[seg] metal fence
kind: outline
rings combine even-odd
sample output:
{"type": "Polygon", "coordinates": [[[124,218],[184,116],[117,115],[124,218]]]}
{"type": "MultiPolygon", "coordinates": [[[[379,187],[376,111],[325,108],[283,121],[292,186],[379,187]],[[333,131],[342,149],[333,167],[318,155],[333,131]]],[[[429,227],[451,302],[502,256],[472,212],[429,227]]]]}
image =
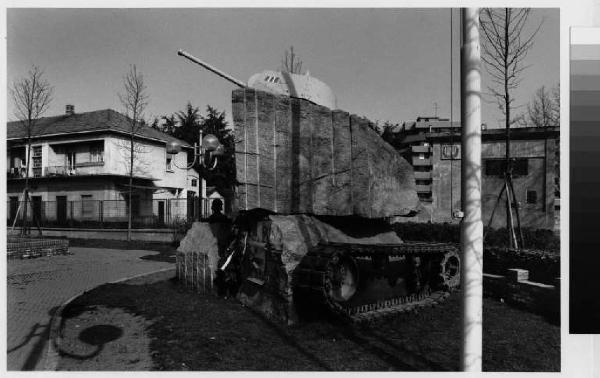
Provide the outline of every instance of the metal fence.
{"type": "MultiPolygon", "coordinates": [[[[51,227],[61,228],[65,227],[74,228],[114,228],[123,229],[128,227],[128,200],[115,200],[43,201],[34,199],[27,202],[26,212],[24,201],[8,201],[7,206],[8,227],[21,227],[26,214],[30,226],[51,227]]],[[[206,219],[210,214],[210,207],[207,200],[195,197],[187,199],[154,199],[150,200],[136,199],[132,202],[132,228],[175,228],[187,222],[199,219],[206,219]]]]}

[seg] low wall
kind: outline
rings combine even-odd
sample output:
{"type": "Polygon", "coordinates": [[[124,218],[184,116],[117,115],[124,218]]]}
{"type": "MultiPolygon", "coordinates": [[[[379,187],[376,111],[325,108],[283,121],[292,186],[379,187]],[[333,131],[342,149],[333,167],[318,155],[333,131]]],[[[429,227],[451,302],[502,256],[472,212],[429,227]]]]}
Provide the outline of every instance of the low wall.
{"type": "Polygon", "coordinates": [[[560,280],[556,278],[556,285],[550,285],[537,282],[528,281],[528,271],[521,269],[508,269],[506,275],[500,275],[484,273],[484,296],[500,299],[513,306],[541,315],[545,316],[554,321],[560,321],[560,280]]]}
{"type": "MultiPolygon", "coordinates": [[[[42,228],[42,234],[46,237],[62,237],[82,239],[100,239],[127,240],[127,229],[92,229],[70,228],[42,228]]],[[[137,241],[160,242],[164,242],[168,243],[172,242],[175,231],[170,229],[131,229],[131,239],[137,241]]],[[[20,228],[16,228],[12,233],[9,229],[9,235],[16,235],[20,234],[20,228]]],[[[31,228],[31,235],[36,236],[38,233],[36,228],[31,228]]]]}
{"type": "Polygon", "coordinates": [[[509,268],[516,268],[528,270],[529,280],[546,284],[551,285],[555,283],[555,279],[560,276],[560,255],[556,253],[551,253],[540,250],[517,250],[500,247],[487,247],[484,251],[484,272],[503,275],[509,268]]]}
{"type": "Polygon", "coordinates": [[[7,241],[6,248],[7,256],[9,259],[14,258],[30,258],[57,255],[64,255],[69,254],[69,241],[62,239],[49,239],[29,238],[9,237],[7,241]]]}

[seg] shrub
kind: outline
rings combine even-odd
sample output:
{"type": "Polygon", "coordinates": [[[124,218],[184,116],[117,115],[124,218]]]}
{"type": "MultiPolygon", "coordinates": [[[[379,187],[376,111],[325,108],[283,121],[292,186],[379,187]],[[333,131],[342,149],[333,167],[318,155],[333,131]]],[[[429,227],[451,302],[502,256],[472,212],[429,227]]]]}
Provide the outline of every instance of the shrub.
{"type": "MultiPolygon", "coordinates": [[[[518,251],[508,248],[507,229],[491,229],[485,228],[484,233],[484,272],[503,275],[506,273],[506,269],[517,268],[529,270],[530,280],[554,285],[554,279],[560,276],[560,238],[551,231],[542,229],[522,229],[525,249],[518,251]]],[[[418,241],[452,243],[460,243],[460,226],[456,224],[442,223],[396,223],[391,226],[403,241],[418,241]]]]}
{"type": "Polygon", "coordinates": [[[190,228],[191,228],[194,221],[193,219],[177,218],[172,224],[173,231],[172,238],[172,244],[177,245],[185,236],[190,228]]]}
{"type": "MultiPolygon", "coordinates": [[[[409,222],[405,223],[396,223],[391,226],[403,241],[424,241],[450,243],[460,243],[460,227],[458,224],[442,223],[420,223],[409,222]]],[[[543,250],[549,253],[559,254],[560,250],[560,238],[550,230],[540,229],[522,228],[525,249],[543,250]]],[[[484,245],[487,247],[508,247],[507,234],[506,228],[498,229],[484,228],[484,245]]]]}

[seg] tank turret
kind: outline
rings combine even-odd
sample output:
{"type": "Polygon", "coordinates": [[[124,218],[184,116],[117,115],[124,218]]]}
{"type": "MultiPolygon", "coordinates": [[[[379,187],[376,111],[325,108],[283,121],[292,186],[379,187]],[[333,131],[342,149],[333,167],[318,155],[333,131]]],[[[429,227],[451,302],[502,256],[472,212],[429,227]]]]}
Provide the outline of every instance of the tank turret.
{"type": "Polygon", "coordinates": [[[313,77],[308,73],[303,75],[280,71],[265,70],[250,77],[247,84],[201,60],[182,50],[178,50],[178,55],[182,56],[193,62],[198,64],[210,71],[242,88],[247,87],[276,94],[306,99],[317,104],[325,106],[331,109],[337,109],[337,104],[336,98],[330,87],[321,81],[313,77]]]}

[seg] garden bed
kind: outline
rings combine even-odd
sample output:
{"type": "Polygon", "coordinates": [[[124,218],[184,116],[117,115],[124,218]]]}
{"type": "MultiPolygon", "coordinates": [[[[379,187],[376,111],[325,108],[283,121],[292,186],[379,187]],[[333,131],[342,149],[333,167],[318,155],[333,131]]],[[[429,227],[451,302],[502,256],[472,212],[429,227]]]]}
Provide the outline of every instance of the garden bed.
{"type": "Polygon", "coordinates": [[[66,255],[70,254],[69,249],[69,241],[65,239],[59,239],[39,237],[17,236],[8,236],[6,247],[7,256],[9,259],[14,258],[22,258],[20,259],[57,255],[66,255]]]}
{"type": "MultiPolygon", "coordinates": [[[[460,292],[455,293],[445,302],[435,307],[361,326],[346,325],[332,320],[306,321],[291,327],[275,324],[235,300],[194,293],[172,279],[158,279],[151,276],[124,283],[103,285],[74,300],[64,311],[59,370],[166,370],[237,371],[241,370],[298,371],[308,370],[329,371],[442,371],[459,369],[461,332],[460,311],[460,292]]],[[[483,367],[485,371],[560,371],[560,329],[539,316],[511,308],[499,302],[484,298],[484,344],[483,367]]]]}

